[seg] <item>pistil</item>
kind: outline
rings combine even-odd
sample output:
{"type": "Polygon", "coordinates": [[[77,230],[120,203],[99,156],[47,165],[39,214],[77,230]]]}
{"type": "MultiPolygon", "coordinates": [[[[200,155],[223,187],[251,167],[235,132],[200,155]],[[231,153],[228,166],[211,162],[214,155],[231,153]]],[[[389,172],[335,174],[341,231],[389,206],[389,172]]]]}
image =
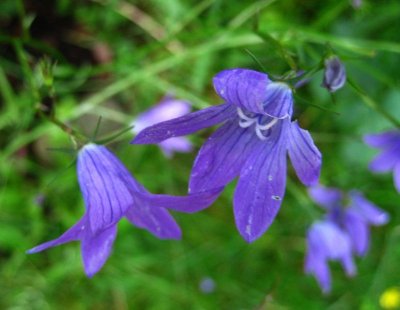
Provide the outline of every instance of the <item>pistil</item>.
{"type": "Polygon", "coordinates": [[[264,117],[263,115],[256,115],[252,117],[249,116],[245,114],[242,110],[243,109],[238,108],[237,110],[239,118],[239,126],[242,128],[247,128],[255,124],[255,132],[257,136],[259,139],[263,140],[267,139],[267,136],[263,133],[271,128],[277,123],[279,119],[277,118],[272,118],[272,120],[264,124],[261,124],[261,122],[264,117]]]}

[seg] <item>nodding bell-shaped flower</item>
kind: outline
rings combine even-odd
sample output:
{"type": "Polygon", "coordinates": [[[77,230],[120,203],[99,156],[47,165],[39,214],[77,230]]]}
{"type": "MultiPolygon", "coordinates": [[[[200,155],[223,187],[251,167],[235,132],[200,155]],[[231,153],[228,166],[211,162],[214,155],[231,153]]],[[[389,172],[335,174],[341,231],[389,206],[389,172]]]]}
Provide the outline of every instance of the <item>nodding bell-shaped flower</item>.
{"type": "Polygon", "coordinates": [[[352,256],[351,241],[348,235],[334,223],[328,220],[315,222],[310,228],[307,234],[307,254],[305,264],[305,272],[313,275],[317,280],[319,285],[324,293],[330,292],[331,288],[331,278],[328,261],[340,261],[347,275],[352,277],[356,272],[356,268],[352,256]]]}
{"type": "Polygon", "coordinates": [[[291,88],[284,83],[271,81],[266,74],[246,69],[230,69],[218,73],[213,80],[215,91],[224,100],[223,104],[211,107],[168,121],[160,123],[145,129],[138,134],[132,143],[137,144],[147,144],[158,143],[172,137],[183,136],[217,124],[222,124],[208,139],[201,148],[193,165],[189,185],[189,193],[196,193],[224,186],[239,176],[239,180],[234,196],[234,212],[237,228],[246,241],[251,242],[260,237],[272,223],[280,207],[285,192],[288,154],[300,180],[307,186],[318,183],[321,163],[321,154],[314,144],[310,134],[299,127],[298,123],[290,120],[293,108],[293,97],[291,88]]]}
{"type": "Polygon", "coordinates": [[[351,276],[355,274],[356,268],[353,262],[353,254],[360,256],[365,256],[369,246],[370,225],[378,226],[386,224],[389,219],[389,215],[369,201],[359,191],[351,191],[348,195],[349,201],[349,205],[343,205],[343,193],[339,190],[335,188],[328,188],[320,186],[316,186],[309,189],[310,197],[319,205],[323,207],[327,212],[324,219],[315,223],[310,227],[307,237],[308,250],[305,265],[305,271],[314,275],[324,293],[328,293],[331,288],[331,279],[329,270],[328,261],[333,260],[340,261],[345,269],[347,275],[351,276]]]}
{"type": "Polygon", "coordinates": [[[324,87],[330,92],[334,92],[343,87],[346,81],[346,72],[345,67],[337,56],[331,56],[325,60],[325,66],[324,77],[322,85],[324,87]]]}
{"type": "Polygon", "coordinates": [[[88,144],[81,149],[78,154],[77,167],[78,180],[85,204],[85,213],[79,221],[57,239],[39,245],[27,252],[31,254],[72,241],[80,241],[84,268],[87,276],[91,277],[100,270],[105,263],[111,252],[113,243],[117,233],[117,223],[124,217],[134,225],[147,230],[160,239],[181,239],[181,231],[177,223],[165,208],[190,212],[194,212],[206,207],[216,199],[221,189],[185,196],[154,195],[150,193],[137,181],[133,177],[124,166],[106,147],[94,144],[88,144]]]}

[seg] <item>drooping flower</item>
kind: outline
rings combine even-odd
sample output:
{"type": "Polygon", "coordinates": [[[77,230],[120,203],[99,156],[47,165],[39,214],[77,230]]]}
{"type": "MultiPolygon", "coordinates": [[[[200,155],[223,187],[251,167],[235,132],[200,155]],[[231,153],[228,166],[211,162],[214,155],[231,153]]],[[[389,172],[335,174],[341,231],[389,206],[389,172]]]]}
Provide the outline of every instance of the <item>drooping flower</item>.
{"type": "Polygon", "coordinates": [[[311,226],[307,234],[308,251],[305,264],[305,271],[314,275],[323,291],[326,293],[330,291],[331,285],[331,281],[328,263],[329,260],[340,260],[348,276],[355,275],[356,269],[352,258],[353,254],[360,256],[364,256],[368,250],[369,244],[369,225],[379,226],[385,224],[389,219],[389,215],[369,201],[359,191],[352,191],[348,194],[349,204],[343,205],[344,195],[340,190],[333,188],[327,188],[320,186],[316,186],[309,190],[310,195],[313,200],[327,211],[324,220],[318,221],[311,226]]]}
{"type": "MultiPolygon", "coordinates": [[[[133,132],[136,134],[144,129],[157,123],[165,121],[188,114],[191,110],[191,105],[185,101],[176,99],[170,96],[166,96],[162,101],[150,109],[138,116],[133,123],[133,132]]],[[[187,153],[192,151],[193,147],[190,141],[184,137],[174,137],[158,143],[166,157],[172,157],[175,152],[187,153]]]]}
{"type": "Polygon", "coordinates": [[[221,189],[185,196],[179,196],[157,195],[151,194],[138,182],[133,177],[124,166],[106,147],[89,143],[81,149],[78,155],[77,168],[78,179],[85,204],[85,213],[79,221],[57,239],[39,245],[28,251],[30,254],[39,252],[52,247],[72,241],[80,240],[84,268],[87,276],[91,277],[101,269],[110,254],[117,231],[116,225],[123,216],[134,225],[147,230],[160,239],[180,239],[181,231],[177,223],[165,208],[190,212],[194,212],[206,207],[214,201],[221,189]]]}
{"type": "Polygon", "coordinates": [[[325,60],[325,66],[324,77],[322,85],[324,87],[330,92],[334,92],[343,87],[346,81],[346,71],[344,66],[340,60],[337,56],[331,56],[325,60]]]}
{"type": "Polygon", "coordinates": [[[364,136],[364,142],[370,146],[381,149],[383,151],[369,164],[369,169],[374,172],[386,172],[393,171],[394,183],[397,190],[400,194],[400,131],[390,131],[379,134],[372,134],[364,136]]]}
{"type": "Polygon", "coordinates": [[[199,111],[149,127],[140,132],[134,140],[133,144],[145,144],[158,143],[172,137],[187,135],[204,128],[223,123],[209,138],[201,148],[193,165],[189,185],[189,192],[194,193],[224,186],[239,175],[239,179],[234,198],[234,212],[237,227],[242,236],[250,243],[262,235],[273,221],[280,207],[284,195],[286,183],[286,157],[288,152],[299,179],[307,186],[315,184],[318,180],[321,162],[321,154],[315,146],[309,133],[299,127],[298,123],[290,121],[293,105],[292,91],[286,84],[271,81],[266,74],[246,69],[232,69],[223,71],[216,75],[213,80],[215,91],[226,103],[199,111]]]}
{"type": "Polygon", "coordinates": [[[329,220],[315,222],[308,231],[307,238],[308,250],[305,263],[305,269],[306,273],[313,274],[317,280],[323,292],[328,293],[331,289],[331,277],[328,262],[330,260],[340,261],[348,276],[354,275],[356,271],[352,255],[351,243],[348,235],[334,223],[329,220]]]}

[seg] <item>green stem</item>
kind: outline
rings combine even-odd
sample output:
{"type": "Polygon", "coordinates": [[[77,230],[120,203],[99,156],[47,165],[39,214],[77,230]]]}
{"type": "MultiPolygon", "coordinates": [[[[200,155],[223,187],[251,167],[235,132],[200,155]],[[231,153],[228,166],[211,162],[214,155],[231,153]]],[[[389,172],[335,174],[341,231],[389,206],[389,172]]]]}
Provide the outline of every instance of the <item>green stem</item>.
{"type": "Polygon", "coordinates": [[[356,82],[349,77],[347,79],[349,84],[352,88],[361,98],[365,105],[366,105],[379,113],[390,122],[395,126],[400,129],[400,121],[395,118],[385,110],[371,98],[355,83],[356,82]]]}
{"type": "Polygon", "coordinates": [[[52,115],[51,116],[47,115],[42,111],[38,108],[38,112],[40,116],[47,120],[55,125],[70,136],[73,142],[76,149],[80,148],[82,146],[88,142],[88,138],[76,130],[70,127],[52,115]]]}

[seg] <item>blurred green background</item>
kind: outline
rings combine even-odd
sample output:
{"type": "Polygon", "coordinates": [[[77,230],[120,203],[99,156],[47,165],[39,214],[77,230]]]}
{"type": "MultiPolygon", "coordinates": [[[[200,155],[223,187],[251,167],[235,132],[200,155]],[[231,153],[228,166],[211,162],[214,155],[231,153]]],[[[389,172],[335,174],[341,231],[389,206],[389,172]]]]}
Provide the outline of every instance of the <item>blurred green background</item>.
{"type": "MultiPolygon", "coordinates": [[[[378,111],[384,110],[400,121],[400,1],[364,1],[358,9],[348,0],[313,1],[309,0],[268,1],[176,0],[104,0],[83,1],[61,0],[1,0],[0,5],[0,86],[1,98],[0,131],[0,309],[380,309],[379,300],[386,290],[400,285],[400,197],[393,187],[391,175],[372,175],[366,167],[377,151],[362,144],[362,134],[391,129],[395,126],[378,111]],[[129,126],[136,115],[155,104],[167,93],[191,101],[195,109],[221,103],[212,87],[211,78],[225,68],[242,67],[260,70],[259,61],[270,75],[277,77],[290,70],[311,70],[317,67],[327,52],[329,45],[345,63],[349,78],[362,89],[358,92],[348,84],[332,96],[321,87],[322,71],[318,71],[307,85],[296,91],[296,117],[312,134],[323,155],[322,184],[347,190],[355,188],[363,191],[369,199],[390,213],[392,221],[386,226],[372,229],[372,242],[367,256],[357,260],[358,276],[348,280],[338,263],[332,263],[333,292],[323,297],[314,279],[303,274],[306,229],[324,214],[308,197],[306,191],[290,169],[286,196],[277,219],[264,236],[252,244],[247,244],[236,231],[232,211],[233,183],[212,207],[197,214],[174,214],[184,233],[182,241],[161,241],[121,220],[113,253],[103,269],[92,279],[85,278],[81,262],[79,243],[71,243],[34,255],[24,254],[27,249],[58,236],[80,218],[84,208],[76,177],[73,154],[51,148],[72,149],[73,145],[67,135],[35,112],[39,104],[52,104],[57,117],[88,136],[92,134],[101,115],[100,136],[106,136],[129,126]],[[200,287],[211,279],[214,285],[210,293],[200,287]],[[48,63],[53,63],[53,71],[47,69],[48,63]]],[[[165,158],[157,146],[129,146],[132,135],[129,131],[108,145],[145,186],[157,193],[184,194],[195,154],[178,154],[171,159],[165,158]]],[[[190,137],[198,149],[211,130],[190,137]]]]}

